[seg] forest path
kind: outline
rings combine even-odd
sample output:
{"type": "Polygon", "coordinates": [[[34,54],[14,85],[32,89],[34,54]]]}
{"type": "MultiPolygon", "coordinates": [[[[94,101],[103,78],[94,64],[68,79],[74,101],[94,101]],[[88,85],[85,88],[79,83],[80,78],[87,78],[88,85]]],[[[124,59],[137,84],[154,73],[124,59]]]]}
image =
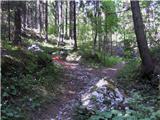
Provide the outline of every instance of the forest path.
{"type": "Polygon", "coordinates": [[[99,68],[95,69],[95,68],[88,67],[77,62],[73,62],[63,61],[63,64],[61,61],[61,65],[62,65],[64,69],[63,84],[63,90],[62,90],[60,95],[57,96],[57,102],[49,105],[50,106],[45,107],[46,109],[44,110],[39,114],[35,116],[34,115],[34,120],[73,120],[72,117],[74,113],[73,110],[75,107],[81,100],[82,95],[83,95],[102,78],[107,77],[107,79],[115,79],[118,72],[124,65],[123,63],[120,63],[116,65],[111,68],[105,68],[107,67],[99,68]]]}

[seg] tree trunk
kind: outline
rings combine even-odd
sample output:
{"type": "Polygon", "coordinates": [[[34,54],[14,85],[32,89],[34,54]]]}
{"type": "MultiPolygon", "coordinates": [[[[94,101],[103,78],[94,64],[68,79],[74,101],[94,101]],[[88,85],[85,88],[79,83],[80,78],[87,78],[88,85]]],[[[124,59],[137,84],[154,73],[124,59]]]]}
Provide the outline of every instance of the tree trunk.
{"type": "MultiPolygon", "coordinates": [[[[33,30],[34,26],[34,17],[35,17],[33,12],[34,12],[33,8],[34,9],[33,7],[30,8],[31,12],[30,14],[31,16],[31,27],[33,30]]],[[[33,5],[33,2],[32,3],[33,5]]]]}
{"type": "Polygon", "coordinates": [[[137,1],[131,1],[131,6],[133,17],[134,26],[137,42],[140,54],[140,56],[142,60],[143,70],[145,74],[147,77],[151,77],[152,72],[153,74],[154,69],[154,65],[150,55],[148,46],[145,33],[144,31],[144,27],[142,17],[140,10],[139,2],[137,1]]]}
{"type": "Polygon", "coordinates": [[[77,44],[76,31],[76,2],[74,0],[73,2],[74,14],[73,12],[74,16],[73,14],[74,18],[74,23],[73,21],[74,25],[74,29],[73,27],[74,33],[74,50],[77,50],[77,44]]]}
{"type": "Polygon", "coordinates": [[[29,4],[31,3],[28,3],[28,5],[26,5],[27,10],[26,8],[27,19],[26,17],[27,22],[27,26],[29,29],[29,15],[30,17],[29,12],[29,4]]]}
{"type": "Polygon", "coordinates": [[[65,38],[69,37],[68,36],[68,1],[66,1],[66,17],[65,21],[66,19],[65,24],[66,24],[65,27],[65,38]]]}
{"type": "Polygon", "coordinates": [[[11,40],[10,33],[10,1],[8,1],[8,36],[9,42],[11,40]]]}
{"type": "Polygon", "coordinates": [[[39,5],[39,26],[40,30],[39,28],[40,31],[39,32],[41,37],[42,29],[42,7],[41,9],[42,5],[42,1],[40,0],[39,5]]]}
{"type": "Polygon", "coordinates": [[[19,45],[21,42],[21,12],[20,5],[19,2],[15,10],[15,18],[14,18],[15,32],[14,41],[13,41],[15,45],[19,45]]]}
{"type": "MultiPolygon", "coordinates": [[[[101,12],[102,11],[98,10],[98,20],[99,18],[98,23],[99,27],[98,30],[99,28],[98,34],[99,40],[98,47],[99,53],[101,51],[101,47],[102,37],[102,29],[101,31],[102,27],[101,29],[102,24],[101,19],[101,12]]],[[[98,6],[99,8],[100,10],[100,5],[98,6]]]]}
{"type": "Polygon", "coordinates": [[[98,32],[97,34],[98,30],[97,32],[98,26],[97,27],[98,22],[97,17],[98,17],[100,16],[96,14],[98,13],[99,15],[98,8],[99,4],[98,1],[95,1],[94,5],[95,3],[95,12],[94,10],[95,14],[94,12],[95,22],[95,36],[93,42],[93,55],[95,55],[96,48],[97,40],[97,36],[98,32]]]}
{"type": "Polygon", "coordinates": [[[70,1],[70,39],[73,40],[74,40],[74,42],[73,49],[76,50],[77,50],[77,45],[76,32],[76,2],[74,1],[70,1]]]}
{"type": "Polygon", "coordinates": [[[25,0],[24,4],[23,15],[23,28],[26,28],[26,23],[27,19],[26,21],[26,17],[27,11],[26,13],[27,8],[25,7],[27,7],[26,2],[25,0]]]}
{"type": "Polygon", "coordinates": [[[71,39],[72,35],[72,6],[71,8],[72,4],[70,0],[69,2],[69,36],[71,39]]]}
{"type": "Polygon", "coordinates": [[[58,1],[55,1],[55,23],[56,31],[56,35],[58,35],[58,31],[59,19],[59,14],[58,1]]]}
{"type": "MultiPolygon", "coordinates": [[[[31,8],[32,10],[31,6],[28,6],[29,8],[28,9],[29,13],[28,11],[29,19],[29,28],[32,28],[32,15],[31,8]]],[[[31,5],[31,3],[29,4],[31,5]]]]}
{"type": "Polygon", "coordinates": [[[110,37],[111,41],[110,40],[111,44],[111,49],[110,47],[111,51],[111,55],[113,55],[113,42],[112,37],[112,33],[110,33],[110,37]]]}
{"type": "Polygon", "coordinates": [[[45,16],[45,27],[46,37],[46,41],[48,41],[48,1],[46,0],[46,4],[45,13],[46,11],[45,16]]]}
{"type": "Polygon", "coordinates": [[[58,44],[57,45],[59,46],[61,39],[61,32],[62,28],[61,30],[62,24],[62,2],[60,1],[58,1],[58,44]]]}
{"type": "Polygon", "coordinates": [[[63,8],[63,1],[61,1],[61,36],[60,34],[61,38],[61,42],[63,42],[64,36],[64,15],[63,11],[64,13],[63,8]]]}

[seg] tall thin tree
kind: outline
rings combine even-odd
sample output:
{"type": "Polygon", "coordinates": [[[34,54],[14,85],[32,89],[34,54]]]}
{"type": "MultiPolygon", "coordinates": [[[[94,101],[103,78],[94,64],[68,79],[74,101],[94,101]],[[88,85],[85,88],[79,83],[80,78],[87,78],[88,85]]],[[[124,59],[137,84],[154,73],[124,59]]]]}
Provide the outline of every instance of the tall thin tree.
{"type": "Polygon", "coordinates": [[[13,40],[14,44],[19,45],[21,42],[21,4],[19,3],[22,3],[18,1],[17,3],[16,1],[15,15],[14,21],[15,29],[14,42],[13,40]]]}
{"type": "Polygon", "coordinates": [[[74,47],[73,45],[74,50],[77,50],[77,43],[76,30],[76,4],[75,0],[74,1],[70,1],[70,37],[73,41],[74,39],[74,47]]]}
{"type": "Polygon", "coordinates": [[[65,23],[65,36],[67,39],[68,35],[68,1],[66,1],[66,10],[65,23]]]}
{"type": "Polygon", "coordinates": [[[8,1],[8,34],[9,42],[11,40],[10,31],[10,16],[11,18],[10,11],[10,1],[8,1]]]}
{"type": "Polygon", "coordinates": [[[45,11],[46,12],[45,15],[45,27],[46,37],[46,41],[48,41],[48,1],[46,0],[46,4],[45,11]]]}

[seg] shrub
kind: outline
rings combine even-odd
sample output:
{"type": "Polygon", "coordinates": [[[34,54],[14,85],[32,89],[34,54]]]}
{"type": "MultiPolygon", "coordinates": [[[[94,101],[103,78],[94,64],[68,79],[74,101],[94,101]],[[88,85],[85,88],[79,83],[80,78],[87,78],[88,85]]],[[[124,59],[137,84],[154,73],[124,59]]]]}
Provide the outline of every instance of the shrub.
{"type": "Polygon", "coordinates": [[[57,33],[56,28],[53,24],[51,25],[49,25],[48,30],[48,34],[50,35],[51,34],[55,34],[53,33],[57,34],[56,31],[57,33]]]}
{"type": "Polygon", "coordinates": [[[85,62],[89,64],[94,67],[96,66],[96,67],[100,66],[104,66],[111,67],[116,64],[121,62],[122,60],[122,58],[116,56],[112,56],[108,54],[101,51],[102,52],[98,51],[95,51],[95,54],[93,54],[93,50],[92,41],[88,41],[84,44],[79,46],[80,50],[79,54],[81,55],[84,60],[83,62],[85,62]]]}
{"type": "Polygon", "coordinates": [[[140,60],[130,60],[125,66],[119,73],[117,78],[119,83],[122,87],[128,88],[132,86],[132,85],[138,81],[140,73],[140,60]]]}
{"type": "Polygon", "coordinates": [[[122,58],[116,56],[112,56],[106,55],[105,57],[105,61],[104,62],[105,66],[112,67],[112,66],[117,64],[121,62],[122,62],[122,58]]]}

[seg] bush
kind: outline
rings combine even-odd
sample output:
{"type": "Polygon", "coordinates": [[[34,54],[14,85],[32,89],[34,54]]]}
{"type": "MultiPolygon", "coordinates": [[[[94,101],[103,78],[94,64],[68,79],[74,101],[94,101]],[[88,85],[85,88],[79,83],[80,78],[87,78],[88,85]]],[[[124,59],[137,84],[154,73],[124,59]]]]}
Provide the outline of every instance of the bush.
{"type": "Polygon", "coordinates": [[[112,66],[117,64],[121,62],[122,62],[122,58],[116,56],[112,56],[106,55],[105,57],[105,61],[104,62],[105,66],[112,67],[112,66]]]}
{"type": "Polygon", "coordinates": [[[137,82],[138,82],[141,71],[140,73],[140,60],[130,60],[119,73],[117,79],[118,79],[118,83],[121,85],[122,89],[123,87],[128,88],[132,86],[133,87],[132,85],[137,82]]]}
{"type": "Polygon", "coordinates": [[[49,36],[51,34],[57,34],[56,31],[57,33],[56,28],[53,24],[51,26],[50,24],[48,28],[48,32],[49,36]]]}
{"type": "Polygon", "coordinates": [[[85,62],[89,64],[94,67],[98,67],[103,66],[112,67],[113,65],[117,65],[116,64],[121,62],[122,60],[122,58],[116,56],[112,56],[108,54],[103,52],[95,51],[95,54],[93,54],[93,50],[92,41],[86,41],[88,42],[82,45],[80,45],[80,50],[79,54],[81,55],[84,60],[83,62],[85,62]]]}
{"type": "Polygon", "coordinates": [[[155,66],[156,64],[154,72],[156,75],[160,75],[160,46],[156,47],[151,49],[151,53],[155,66]]]}

